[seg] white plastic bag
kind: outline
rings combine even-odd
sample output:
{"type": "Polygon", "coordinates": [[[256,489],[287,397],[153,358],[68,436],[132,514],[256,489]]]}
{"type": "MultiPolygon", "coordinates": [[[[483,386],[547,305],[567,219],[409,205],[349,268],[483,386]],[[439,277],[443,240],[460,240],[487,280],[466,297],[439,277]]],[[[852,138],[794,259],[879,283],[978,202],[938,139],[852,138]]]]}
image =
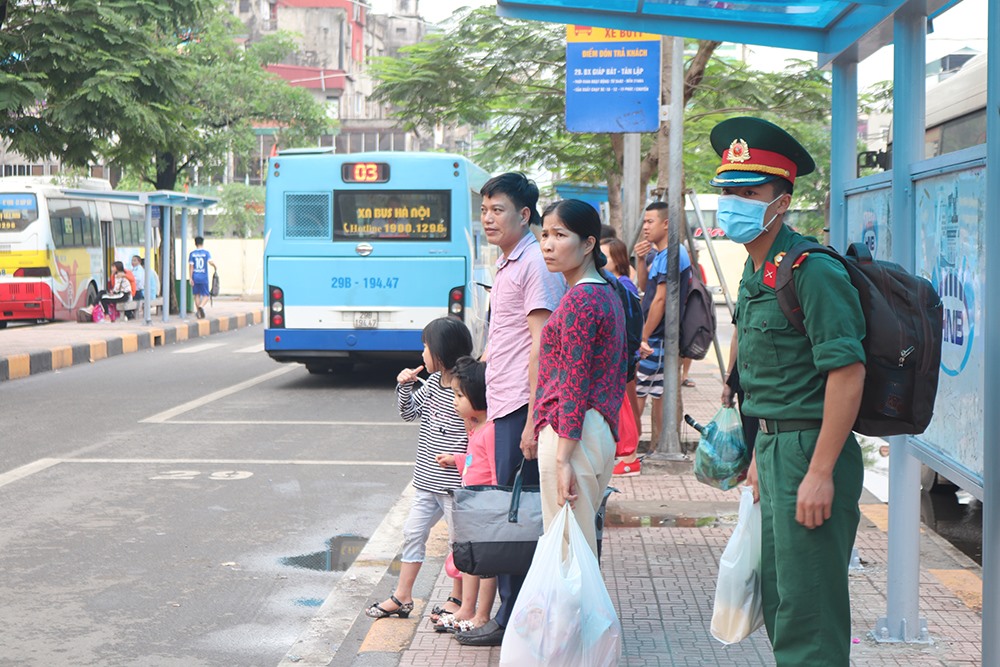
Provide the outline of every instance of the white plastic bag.
{"type": "Polygon", "coordinates": [[[603,667],[617,664],[621,656],[621,625],[603,580],[597,560],[567,503],[558,513],[549,528],[539,540],[533,560],[514,606],[501,648],[500,665],[515,667],[603,667]],[[569,541],[564,553],[565,535],[568,529],[569,541]]]}
{"type": "Polygon", "coordinates": [[[743,486],[737,525],[720,559],[718,579],[711,625],[711,633],[717,640],[727,645],[741,641],[763,625],[763,618],[760,573],[761,553],[761,520],[760,505],[753,502],[753,492],[751,487],[743,486]]]}

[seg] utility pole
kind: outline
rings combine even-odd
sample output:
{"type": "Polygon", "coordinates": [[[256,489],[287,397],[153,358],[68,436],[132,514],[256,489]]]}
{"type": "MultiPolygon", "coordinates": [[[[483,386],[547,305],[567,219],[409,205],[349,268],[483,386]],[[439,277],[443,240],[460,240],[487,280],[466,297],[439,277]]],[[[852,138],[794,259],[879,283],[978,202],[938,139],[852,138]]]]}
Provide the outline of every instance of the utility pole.
{"type": "Polygon", "coordinates": [[[668,247],[667,264],[668,270],[664,349],[664,386],[662,404],[662,427],[653,458],[664,460],[684,460],[679,435],[679,335],[679,225],[685,224],[682,187],[683,175],[684,39],[679,37],[664,39],[664,46],[670,43],[671,49],[664,48],[670,55],[664,58],[663,81],[669,80],[668,140],[665,146],[661,136],[659,143],[659,166],[657,184],[664,194],[668,203],[668,247]]]}

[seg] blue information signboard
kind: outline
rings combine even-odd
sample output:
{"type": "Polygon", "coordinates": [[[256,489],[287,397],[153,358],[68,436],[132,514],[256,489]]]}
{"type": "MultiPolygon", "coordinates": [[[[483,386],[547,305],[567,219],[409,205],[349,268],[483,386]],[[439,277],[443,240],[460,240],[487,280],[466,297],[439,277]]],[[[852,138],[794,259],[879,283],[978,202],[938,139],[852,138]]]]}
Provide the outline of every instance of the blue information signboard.
{"type": "Polygon", "coordinates": [[[661,41],[659,35],[621,30],[570,25],[567,29],[566,64],[566,123],[568,131],[602,133],[652,132],[659,130],[661,41]]]}

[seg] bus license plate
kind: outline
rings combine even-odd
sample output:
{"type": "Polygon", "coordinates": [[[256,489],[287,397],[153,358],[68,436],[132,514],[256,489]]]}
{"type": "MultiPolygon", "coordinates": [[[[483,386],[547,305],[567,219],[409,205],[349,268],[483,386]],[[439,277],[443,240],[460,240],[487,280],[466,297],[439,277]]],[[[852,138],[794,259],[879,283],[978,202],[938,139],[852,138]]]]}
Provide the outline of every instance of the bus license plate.
{"type": "Polygon", "coordinates": [[[356,312],[354,316],[354,328],[359,329],[375,329],[378,325],[378,312],[356,312]]]}

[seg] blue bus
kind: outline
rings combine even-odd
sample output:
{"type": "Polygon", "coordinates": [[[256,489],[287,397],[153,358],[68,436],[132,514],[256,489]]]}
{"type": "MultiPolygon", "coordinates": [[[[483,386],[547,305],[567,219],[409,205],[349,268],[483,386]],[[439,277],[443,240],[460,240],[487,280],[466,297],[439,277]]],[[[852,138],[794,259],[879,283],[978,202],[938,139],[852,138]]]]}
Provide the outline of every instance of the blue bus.
{"type": "Polygon", "coordinates": [[[421,330],[433,319],[449,315],[462,319],[472,332],[477,354],[483,349],[487,330],[488,288],[496,255],[487,242],[480,222],[481,188],[490,175],[462,156],[440,153],[379,152],[336,154],[324,149],[285,150],[270,159],[265,208],[264,278],[267,312],[264,349],[275,361],[304,363],[311,374],[344,369],[360,358],[404,357],[415,360],[422,349],[421,330]]]}

